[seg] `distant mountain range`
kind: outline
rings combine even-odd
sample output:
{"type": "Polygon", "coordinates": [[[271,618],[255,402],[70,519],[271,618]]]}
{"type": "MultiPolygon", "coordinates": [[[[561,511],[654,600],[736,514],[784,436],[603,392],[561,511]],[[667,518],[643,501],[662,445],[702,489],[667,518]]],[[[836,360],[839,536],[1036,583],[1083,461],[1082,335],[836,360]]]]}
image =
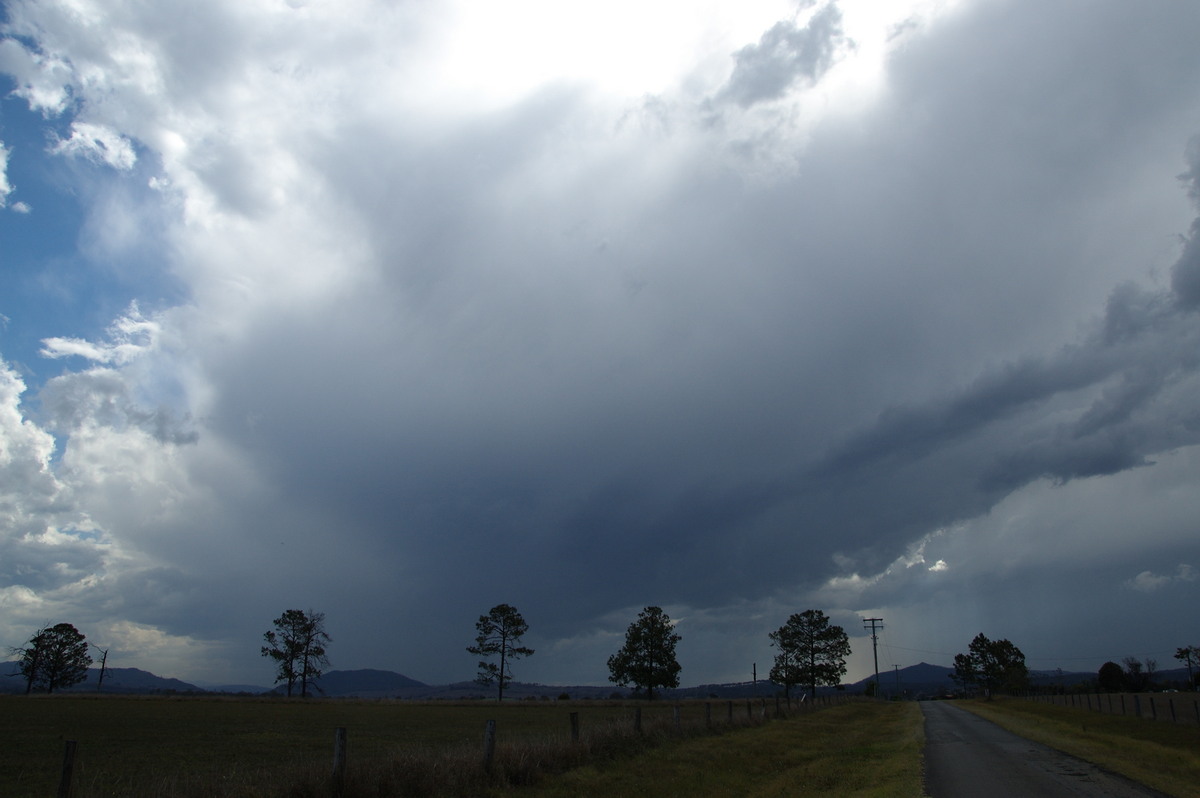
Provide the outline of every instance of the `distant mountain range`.
{"type": "MultiPolygon", "coordinates": [[[[152,673],[134,668],[105,668],[102,692],[115,693],[196,692],[202,692],[201,688],[177,679],[160,677],[152,673]]],[[[19,673],[17,661],[0,663],[0,693],[23,693],[26,688],[25,680],[19,673]]],[[[69,692],[93,692],[97,690],[100,672],[97,667],[88,670],[88,676],[85,681],[66,690],[69,692]]]]}
{"type": "MultiPolygon", "coordinates": [[[[328,697],[391,698],[430,700],[494,698],[497,688],[472,682],[462,682],[443,685],[429,685],[396,672],[373,669],[331,670],[318,680],[316,694],[328,697]]],[[[228,685],[203,687],[134,668],[106,668],[101,690],[106,693],[143,694],[161,693],[280,694],[286,690],[283,686],[228,685]]],[[[880,689],[883,696],[934,697],[947,694],[955,689],[948,667],[922,663],[880,673],[880,689]]],[[[613,686],[558,686],[527,683],[512,683],[505,688],[505,698],[531,700],[555,699],[565,695],[572,699],[599,699],[631,695],[630,689],[613,686]]],[[[783,688],[766,680],[754,682],[709,684],[658,692],[663,698],[696,698],[741,699],[773,696],[783,688]]],[[[1031,681],[1036,685],[1058,685],[1067,688],[1094,680],[1095,672],[1064,672],[1054,671],[1031,671],[1031,681]]],[[[0,663],[0,693],[23,693],[26,686],[15,661],[0,663]]],[[[1155,681],[1161,684],[1185,683],[1187,675],[1185,668],[1156,672],[1155,681]]],[[[86,681],[70,688],[64,692],[95,692],[98,688],[99,669],[91,668],[86,681]]],[[[863,692],[874,676],[838,688],[822,687],[817,693],[826,694],[841,691],[856,693],[863,692]]],[[[799,695],[801,689],[793,687],[793,695],[799,695]]]]}

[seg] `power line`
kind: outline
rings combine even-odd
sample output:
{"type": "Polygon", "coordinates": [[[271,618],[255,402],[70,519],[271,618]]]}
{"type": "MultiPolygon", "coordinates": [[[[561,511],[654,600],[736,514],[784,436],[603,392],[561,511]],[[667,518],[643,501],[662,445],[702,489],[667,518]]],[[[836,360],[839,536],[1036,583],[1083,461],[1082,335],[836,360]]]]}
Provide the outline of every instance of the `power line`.
{"type": "MultiPolygon", "coordinates": [[[[1026,656],[1027,661],[1048,662],[1097,661],[1114,660],[1112,653],[1105,655],[1083,656],[1064,656],[1046,655],[1026,656]]],[[[953,657],[957,654],[950,652],[910,648],[887,643],[886,647],[908,652],[935,655],[949,657],[953,657]]],[[[1173,652],[1163,652],[1139,655],[1142,659],[1146,656],[1161,657],[1173,656],[1173,652]]],[[[864,628],[866,628],[866,622],[864,618],[864,628]]]]}

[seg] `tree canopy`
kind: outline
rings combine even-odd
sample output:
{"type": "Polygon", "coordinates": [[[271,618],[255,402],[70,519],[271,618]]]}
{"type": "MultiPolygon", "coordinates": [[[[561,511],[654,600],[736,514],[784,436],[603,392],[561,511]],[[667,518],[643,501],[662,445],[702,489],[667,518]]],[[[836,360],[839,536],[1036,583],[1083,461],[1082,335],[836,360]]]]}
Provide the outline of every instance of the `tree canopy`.
{"type": "Polygon", "coordinates": [[[974,687],[981,689],[989,698],[998,690],[1016,692],[1025,688],[1028,683],[1028,673],[1023,652],[1006,639],[992,641],[980,632],[970,643],[967,654],[956,654],[954,661],[954,672],[951,677],[966,689],[974,687]]]}
{"type": "Polygon", "coordinates": [[[1179,647],[1173,656],[1185,664],[1188,671],[1188,690],[1195,689],[1196,682],[1193,670],[1194,666],[1200,662],[1200,646],[1188,645],[1190,646],[1179,647]]]}
{"type": "Polygon", "coordinates": [[[1097,675],[1097,681],[1099,689],[1105,692],[1119,692],[1123,689],[1125,682],[1125,675],[1121,665],[1111,661],[1107,661],[1099,669],[1097,675]]]}
{"type": "Polygon", "coordinates": [[[674,625],[669,617],[659,606],[647,606],[627,629],[625,642],[621,649],[607,660],[611,681],[622,686],[632,684],[639,689],[645,689],[649,700],[654,698],[654,688],[672,688],[678,686],[681,667],[676,659],[675,648],[681,637],[674,630],[674,625]]]}
{"type": "Polygon", "coordinates": [[[26,680],[27,694],[37,689],[43,689],[52,694],[55,689],[69,687],[86,679],[88,669],[92,662],[88,649],[85,636],[70,623],[61,623],[39,630],[28,642],[27,647],[17,649],[13,652],[19,655],[18,670],[26,680]]]}
{"type": "Polygon", "coordinates": [[[324,627],[325,614],[310,609],[307,613],[297,609],[289,609],[273,621],[274,628],[263,635],[266,645],[261,648],[261,654],[274,660],[277,666],[275,682],[286,682],[288,696],[292,696],[295,685],[299,681],[302,697],[308,697],[310,685],[322,675],[323,667],[329,664],[325,647],[331,640],[324,627]]]}
{"type": "Polygon", "coordinates": [[[778,649],[769,677],[773,682],[784,685],[786,694],[793,685],[806,685],[814,698],[818,684],[836,686],[846,672],[845,659],[851,652],[848,636],[842,627],[830,624],[830,620],[821,610],[808,610],[791,615],[784,625],[769,634],[772,646],[778,649]]]}
{"type": "Polygon", "coordinates": [[[467,648],[467,652],[484,657],[499,657],[498,663],[480,660],[477,681],[482,684],[498,684],[498,701],[502,701],[505,686],[512,680],[511,660],[534,654],[534,650],[520,645],[522,636],[528,631],[528,625],[518,611],[510,604],[501,604],[492,608],[487,615],[481,615],[476,624],[477,633],[476,644],[467,648]]]}

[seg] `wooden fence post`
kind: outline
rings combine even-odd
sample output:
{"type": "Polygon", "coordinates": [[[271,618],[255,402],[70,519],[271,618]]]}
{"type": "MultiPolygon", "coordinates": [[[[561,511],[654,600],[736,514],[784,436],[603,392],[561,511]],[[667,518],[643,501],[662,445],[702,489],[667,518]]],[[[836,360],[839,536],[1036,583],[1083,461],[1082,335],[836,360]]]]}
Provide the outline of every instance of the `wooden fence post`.
{"type": "Polygon", "coordinates": [[[579,742],[579,714],[577,711],[569,713],[570,720],[571,736],[572,742],[579,742]]]}
{"type": "Polygon", "coordinates": [[[331,777],[333,796],[341,796],[344,790],[347,750],[347,731],[345,727],[336,727],[335,734],[333,765],[331,777]]]}
{"type": "Polygon", "coordinates": [[[485,773],[490,774],[491,772],[493,758],[495,747],[495,742],[496,720],[488,720],[485,725],[484,738],[484,752],[483,765],[485,773]]]}
{"type": "MultiPolygon", "coordinates": [[[[733,701],[729,700],[727,703],[727,719],[729,723],[733,723],[733,701]]],[[[1198,714],[1198,718],[1200,718],[1200,714],[1198,714]]],[[[1197,711],[1200,712],[1200,710],[1197,711]]]]}
{"type": "Polygon", "coordinates": [[[58,798],[69,798],[71,791],[71,786],[77,743],[73,740],[67,740],[65,743],[64,757],[58,793],[58,798]]]}
{"type": "Polygon", "coordinates": [[[711,728],[712,724],[712,707],[711,702],[705,702],[705,722],[706,728],[711,728]]]}

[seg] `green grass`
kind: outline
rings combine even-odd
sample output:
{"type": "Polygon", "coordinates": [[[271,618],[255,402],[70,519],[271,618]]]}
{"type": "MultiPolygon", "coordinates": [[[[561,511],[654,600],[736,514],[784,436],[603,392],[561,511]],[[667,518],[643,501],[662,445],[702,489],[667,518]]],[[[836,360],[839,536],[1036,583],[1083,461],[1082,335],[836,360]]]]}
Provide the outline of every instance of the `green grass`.
{"type": "Polygon", "coordinates": [[[585,764],[531,788],[505,793],[533,798],[564,798],[581,795],[603,795],[611,798],[725,796],[733,795],[761,798],[772,796],[835,796],[853,798],[885,798],[922,795],[923,718],[916,703],[889,703],[861,701],[717,736],[703,736],[664,745],[629,758],[585,764]]]}
{"type": "Polygon", "coordinates": [[[1165,793],[1178,796],[1195,796],[1200,782],[1200,727],[1124,716],[1110,715],[1073,708],[1016,699],[998,699],[994,701],[963,701],[960,705],[1020,735],[1081,758],[1165,793]]]}

